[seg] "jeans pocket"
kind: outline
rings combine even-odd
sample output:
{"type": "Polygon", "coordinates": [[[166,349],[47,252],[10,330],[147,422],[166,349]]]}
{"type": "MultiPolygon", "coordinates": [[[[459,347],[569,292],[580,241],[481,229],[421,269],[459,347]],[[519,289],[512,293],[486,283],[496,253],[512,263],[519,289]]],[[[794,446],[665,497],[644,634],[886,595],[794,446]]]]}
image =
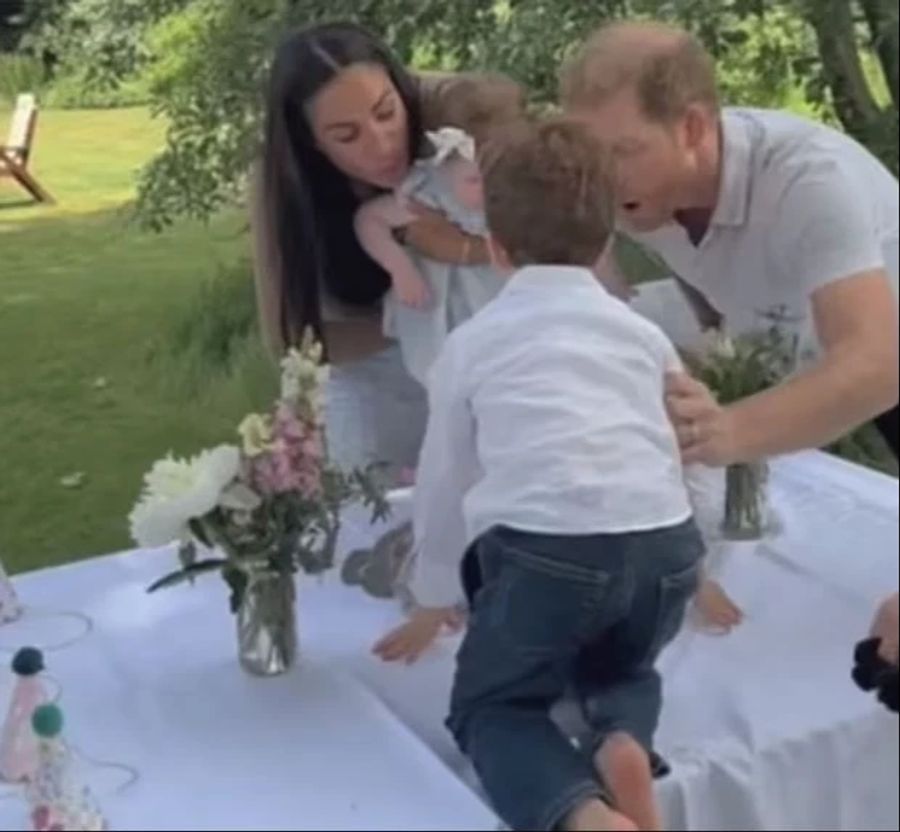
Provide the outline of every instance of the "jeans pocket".
{"type": "Polygon", "coordinates": [[[575,653],[592,632],[603,609],[610,577],[602,572],[507,548],[498,579],[498,602],[495,607],[497,617],[495,622],[508,646],[522,655],[533,658],[554,657],[564,658],[568,653],[575,653]]]}
{"type": "Polygon", "coordinates": [[[699,587],[702,563],[698,562],[682,570],[665,576],[660,580],[656,626],[650,653],[652,660],[677,636],[682,626],[687,606],[699,587]]]}

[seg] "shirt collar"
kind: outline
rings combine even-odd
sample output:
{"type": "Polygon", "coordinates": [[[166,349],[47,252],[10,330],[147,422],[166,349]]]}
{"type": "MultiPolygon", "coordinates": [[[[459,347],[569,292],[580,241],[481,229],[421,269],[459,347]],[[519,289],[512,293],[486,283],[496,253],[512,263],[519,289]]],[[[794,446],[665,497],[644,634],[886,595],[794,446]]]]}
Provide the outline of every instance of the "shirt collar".
{"type": "Polygon", "coordinates": [[[556,265],[531,265],[520,268],[509,279],[506,290],[515,292],[526,291],[542,291],[557,292],[563,286],[570,288],[592,288],[606,291],[600,282],[591,270],[583,267],[556,265]]]}
{"type": "Polygon", "coordinates": [[[747,219],[750,193],[751,140],[746,121],[737,114],[725,110],[722,115],[721,122],[722,166],[718,200],[711,219],[711,225],[736,227],[744,225],[747,219]]]}

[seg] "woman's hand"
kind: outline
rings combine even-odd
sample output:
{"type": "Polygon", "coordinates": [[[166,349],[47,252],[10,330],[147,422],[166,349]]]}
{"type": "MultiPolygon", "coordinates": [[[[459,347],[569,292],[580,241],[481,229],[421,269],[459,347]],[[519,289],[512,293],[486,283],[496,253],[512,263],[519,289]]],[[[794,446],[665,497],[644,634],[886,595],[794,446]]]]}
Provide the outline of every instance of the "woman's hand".
{"type": "Polygon", "coordinates": [[[445,626],[453,632],[458,632],[463,626],[463,616],[456,607],[442,608],[420,608],[416,609],[407,623],[395,629],[382,638],[373,648],[373,653],[386,662],[404,661],[407,665],[415,663],[426,650],[431,646],[445,626]]]}
{"type": "Polygon", "coordinates": [[[715,467],[722,467],[738,461],[735,424],[731,411],[718,403],[713,395],[705,385],[685,373],[668,373],[665,390],[667,411],[676,431],[684,464],[700,463],[715,467]]]}
{"type": "Polygon", "coordinates": [[[409,246],[430,259],[443,263],[466,265],[485,265],[490,263],[490,255],[485,238],[466,234],[439,212],[418,203],[413,200],[408,200],[407,207],[414,220],[405,228],[405,241],[409,246]]]}

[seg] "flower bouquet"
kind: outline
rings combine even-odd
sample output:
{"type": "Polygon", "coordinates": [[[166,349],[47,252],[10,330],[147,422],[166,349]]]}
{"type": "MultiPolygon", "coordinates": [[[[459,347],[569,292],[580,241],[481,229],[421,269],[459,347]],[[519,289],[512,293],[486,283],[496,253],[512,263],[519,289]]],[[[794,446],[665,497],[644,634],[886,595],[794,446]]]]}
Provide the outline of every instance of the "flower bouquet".
{"type": "MultiPolygon", "coordinates": [[[[706,385],[722,405],[728,405],[777,385],[793,370],[797,351],[797,338],[785,336],[782,325],[788,320],[782,310],[764,314],[770,325],[764,329],[732,338],[717,332],[710,336],[705,347],[698,352],[684,355],[685,362],[692,375],[706,385]]],[[[767,487],[769,470],[768,461],[730,465],[727,469],[724,513],[722,532],[726,538],[734,540],[758,540],[767,532],[770,518],[767,487]]]]}
{"type": "Polygon", "coordinates": [[[141,547],[157,547],[177,542],[180,567],[148,587],[151,592],[190,581],[207,572],[220,572],[231,591],[230,606],[237,619],[240,662],[244,669],[256,675],[274,675],[290,669],[296,655],[295,572],[318,575],[333,567],[342,506],[359,501],[372,510],[373,522],[385,516],[389,510],[374,467],[346,472],[329,465],[324,438],[322,388],[328,372],[321,362],[322,348],[307,334],[299,349],[290,350],[282,362],[281,391],[271,413],[247,415],[238,429],[242,445],[223,444],[189,459],[163,458],[145,475],[142,493],[129,518],[132,539],[141,547]]]}

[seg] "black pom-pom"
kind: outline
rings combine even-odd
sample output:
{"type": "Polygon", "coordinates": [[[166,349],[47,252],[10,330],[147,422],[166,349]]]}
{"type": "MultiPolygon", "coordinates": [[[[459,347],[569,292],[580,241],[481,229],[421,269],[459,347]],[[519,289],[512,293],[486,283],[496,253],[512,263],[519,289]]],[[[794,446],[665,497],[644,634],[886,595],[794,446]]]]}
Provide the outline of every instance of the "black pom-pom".
{"type": "Polygon", "coordinates": [[[894,713],[898,713],[898,673],[897,668],[894,668],[893,673],[885,677],[883,683],[879,689],[878,700],[894,713]]]}
{"type": "Polygon", "coordinates": [[[854,660],[856,664],[865,666],[872,665],[880,660],[878,654],[878,650],[880,643],[880,639],[876,638],[870,638],[857,643],[854,653],[854,660]]]}
{"type": "Polygon", "coordinates": [[[877,686],[877,673],[871,666],[865,665],[856,665],[852,671],[852,677],[857,686],[864,692],[872,692],[877,686]]]}
{"type": "Polygon", "coordinates": [[[35,648],[31,647],[27,647],[19,650],[15,655],[12,662],[12,669],[15,674],[19,676],[33,676],[43,671],[45,666],[42,652],[35,648]]]}

